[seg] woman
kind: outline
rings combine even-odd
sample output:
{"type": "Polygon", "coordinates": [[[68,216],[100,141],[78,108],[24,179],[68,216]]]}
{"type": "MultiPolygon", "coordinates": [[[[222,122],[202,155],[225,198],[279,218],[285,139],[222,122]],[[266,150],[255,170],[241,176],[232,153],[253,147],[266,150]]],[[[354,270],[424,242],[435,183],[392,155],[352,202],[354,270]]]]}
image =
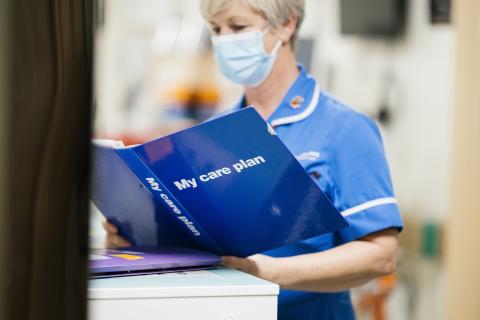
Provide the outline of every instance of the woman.
{"type": "MultiPolygon", "coordinates": [[[[202,12],[211,27],[213,48],[222,73],[232,81],[244,85],[245,93],[235,110],[251,104],[274,127],[278,135],[335,205],[349,223],[347,228],[288,246],[246,258],[224,257],[224,264],[279,284],[282,288],[279,299],[279,319],[354,319],[354,314],[348,289],[360,285],[377,277],[391,273],[394,269],[398,244],[398,232],[403,226],[393,191],[379,131],[373,122],[365,116],[354,111],[320,90],[318,84],[296,61],[293,47],[297,32],[304,15],[304,0],[202,0],[202,12]]],[[[106,223],[108,246],[115,246],[127,244],[116,233],[115,227],[106,223]]]]}

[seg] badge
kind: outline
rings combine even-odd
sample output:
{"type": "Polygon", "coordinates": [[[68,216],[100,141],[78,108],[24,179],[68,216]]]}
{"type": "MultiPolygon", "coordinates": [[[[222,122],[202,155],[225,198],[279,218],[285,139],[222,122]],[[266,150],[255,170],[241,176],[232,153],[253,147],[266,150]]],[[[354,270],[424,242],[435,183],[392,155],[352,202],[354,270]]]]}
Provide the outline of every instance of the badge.
{"type": "Polygon", "coordinates": [[[300,108],[302,105],[304,101],[304,98],[301,96],[298,95],[291,99],[291,100],[289,104],[291,108],[296,109],[300,108]]]}

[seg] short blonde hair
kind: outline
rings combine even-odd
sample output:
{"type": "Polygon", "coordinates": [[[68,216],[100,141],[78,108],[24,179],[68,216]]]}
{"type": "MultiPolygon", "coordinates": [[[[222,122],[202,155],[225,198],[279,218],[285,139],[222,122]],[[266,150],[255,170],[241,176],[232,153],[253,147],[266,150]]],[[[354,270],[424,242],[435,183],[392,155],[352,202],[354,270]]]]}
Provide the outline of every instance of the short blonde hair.
{"type": "MultiPolygon", "coordinates": [[[[305,14],[305,0],[245,0],[254,11],[259,13],[264,16],[270,25],[274,27],[278,26],[289,19],[293,14],[298,19],[295,31],[290,40],[290,43],[293,49],[297,35],[305,14]]],[[[203,17],[207,20],[214,15],[224,10],[226,10],[233,1],[240,1],[238,0],[202,0],[201,5],[201,10],[203,17]]]]}

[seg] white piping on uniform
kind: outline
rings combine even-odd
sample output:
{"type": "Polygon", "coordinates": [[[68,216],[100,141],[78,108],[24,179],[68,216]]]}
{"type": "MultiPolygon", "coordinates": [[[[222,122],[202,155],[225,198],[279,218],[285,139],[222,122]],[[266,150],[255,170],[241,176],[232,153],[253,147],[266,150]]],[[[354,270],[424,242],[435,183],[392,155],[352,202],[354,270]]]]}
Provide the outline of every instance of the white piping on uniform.
{"type": "Polygon", "coordinates": [[[388,197],[384,198],[381,198],[372,200],[361,204],[351,208],[345,210],[340,213],[344,217],[360,212],[373,207],[382,205],[391,204],[396,204],[398,203],[397,199],[396,199],[392,197],[388,197]]]}
{"type": "Polygon", "coordinates": [[[315,80],[315,87],[313,95],[310,103],[304,111],[298,114],[291,116],[276,119],[271,122],[271,126],[274,127],[281,125],[283,125],[300,121],[308,117],[315,109],[318,103],[320,95],[320,88],[315,80]]]}

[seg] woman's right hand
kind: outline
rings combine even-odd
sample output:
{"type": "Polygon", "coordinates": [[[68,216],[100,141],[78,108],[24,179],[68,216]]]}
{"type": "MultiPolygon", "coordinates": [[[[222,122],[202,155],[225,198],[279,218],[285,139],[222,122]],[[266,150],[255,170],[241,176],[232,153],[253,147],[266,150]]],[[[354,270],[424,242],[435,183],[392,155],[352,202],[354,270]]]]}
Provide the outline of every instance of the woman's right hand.
{"type": "Polygon", "coordinates": [[[123,247],[131,247],[132,245],[131,243],[119,235],[118,236],[118,231],[117,227],[106,220],[105,219],[102,223],[104,230],[105,228],[106,234],[104,244],[107,249],[113,249],[123,247]]]}

